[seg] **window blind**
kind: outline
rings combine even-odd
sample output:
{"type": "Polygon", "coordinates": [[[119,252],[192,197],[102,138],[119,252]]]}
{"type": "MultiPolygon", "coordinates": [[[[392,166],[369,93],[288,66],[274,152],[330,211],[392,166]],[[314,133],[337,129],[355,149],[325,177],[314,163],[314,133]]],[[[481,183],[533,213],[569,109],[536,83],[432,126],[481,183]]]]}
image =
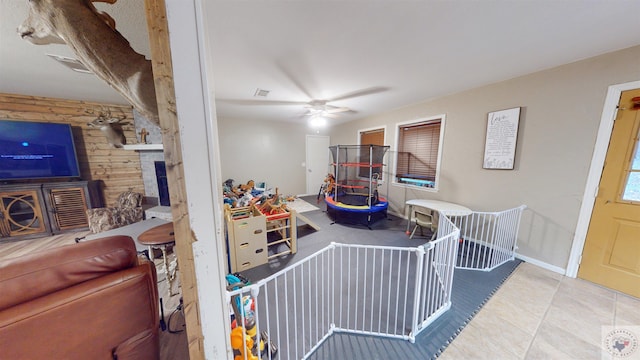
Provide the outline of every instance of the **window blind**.
{"type": "Polygon", "coordinates": [[[399,126],[398,158],[396,175],[399,182],[401,178],[406,178],[422,180],[435,181],[438,157],[439,141],[440,136],[441,120],[434,120],[430,121],[399,126]]]}
{"type": "Polygon", "coordinates": [[[369,130],[371,131],[360,132],[360,145],[377,145],[384,146],[384,129],[369,130]]]}

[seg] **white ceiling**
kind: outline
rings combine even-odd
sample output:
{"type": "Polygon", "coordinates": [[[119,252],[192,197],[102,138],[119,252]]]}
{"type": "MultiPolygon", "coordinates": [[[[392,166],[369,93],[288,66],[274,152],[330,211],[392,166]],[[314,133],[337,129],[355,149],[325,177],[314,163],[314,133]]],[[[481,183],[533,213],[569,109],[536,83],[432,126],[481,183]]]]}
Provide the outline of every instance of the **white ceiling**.
{"type": "MultiPolygon", "coordinates": [[[[283,102],[303,102],[348,97],[329,104],[353,109],[332,122],[353,120],[425,100],[500,81],[578,60],[640,44],[640,0],[479,1],[374,1],[354,0],[332,1],[226,1],[208,1],[206,6],[212,10],[204,16],[210,22],[215,55],[213,68],[218,116],[286,121],[306,121],[304,104],[283,106],[283,102]],[[253,97],[257,88],[271,90],[267,98],[253,97]]],[[[27,14],[27,0],[0,0],[0,92],[125,104],[117,93],[92,75],[75,73],[44,55],[50,53],[73,57],[73,53],[64,45],[35,46],[19,38],[15,30],[27,14]]],[[[113,5],[98,3],[97,7],[107,11],[115,18],[117,27],[139,53],[149,54],[143,0],[121,0],[113,5]]]]}

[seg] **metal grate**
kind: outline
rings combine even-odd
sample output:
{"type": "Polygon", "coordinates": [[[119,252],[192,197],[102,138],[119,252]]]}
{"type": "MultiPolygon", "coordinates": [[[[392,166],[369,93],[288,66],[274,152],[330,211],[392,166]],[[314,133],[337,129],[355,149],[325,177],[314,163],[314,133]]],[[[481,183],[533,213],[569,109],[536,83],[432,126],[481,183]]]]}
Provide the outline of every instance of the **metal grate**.
{"type": "Polygon", "coordinates": [[[52,189],[50,196],[54,211],[53,212],[57,226],[60,230],[64,230],[84,227],[88,227],[88,223],[86,213],[86,201],[84,192],[82,188],[72,188],[70,189],[52,189]]]}

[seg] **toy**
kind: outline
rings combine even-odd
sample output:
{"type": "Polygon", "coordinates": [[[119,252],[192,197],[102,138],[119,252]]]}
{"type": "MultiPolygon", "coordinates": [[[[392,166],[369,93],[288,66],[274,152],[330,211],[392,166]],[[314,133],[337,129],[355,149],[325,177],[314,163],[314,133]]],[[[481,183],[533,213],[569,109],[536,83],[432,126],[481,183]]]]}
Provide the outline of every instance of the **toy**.
{"type": "Polygon", "coordinates": [[[320,202],[320,198],[321,196],[325,196],[333,192],[335,187],[335,178],[333,174],[329,173],[328,173],[324,180],[323,184],[321,185],[317,198],[317,202],[319,203],[320,202]]]}
{"type": "MultiPolygon", "coordinates": [[[[261,332],[260,342],[257,342],[257,329],[255,315],[255,300],[250,296],[244,296],[241,300],[239,295],[235,295],[231,297],[231,303],[234,315],[231,325],[232,329],[231,336],[231,344],[234,351],[234,360],[248,359],[255,360],[259,360],[258,354],[263,355],[266,351],[270,351],[272,359],[277,353],[277,347],[270,340],[265,330],[261,332]]],[[[227,290],[235,290],[243,287],[249,285],[249,281],[239,274],[229,274],[225,276],[228,283],[227,290]]]]}
{"type": "Polygon", "coordinates": [[[243,327],[239,326],[233,329],[231,333],[231,347],[239,353],[234,356],[234,360],[241,360],[245,359],[252,360],[259,360],[259,358],[253,354],[251,350],[254,345],[253,339],[246,334],[243,327]],[[246,339],[243,345],[243,338],[247,338],[246,339]]]}
{"type": "Polygon", "coordinates": [[[265,198],[257,208],[264,214],[271,215],[275,214],[286,213],[286,202],[281,197],[278,192],[278,187],[275,193],[271,198],[265,198]]]}
{"type": "Polygon", "coordinates": [[[252,180],[249,180],[246,185],[240,185],[240,190],[243,192],[249,192],[254,188],[255,184],[256,183],[252,180]]]}
{"type": "Polygon", "coordinates": [[[237,202],[235,203],[235,207],[244,207],[249,206],[254,198],[250,192],[247,192],[238,198],[237,197],[237,202]]]}
{"type": "Polygon", "coordinates": [[[329,173],[325,179],[326,184],[327,183],[326,191],[324,192],[329,193],[330,193],[334,191],[335,183],[336,181],[334,175],[329,173]]]}
{"type": "Polygon", "coordinates": [[[228,198],[232,199],[236,199],[237,198],[237,194],[233,191],[234,187],[234,180],[232,179],[228,179],[224,181],[223,186],[223,195],[228,198]]]}

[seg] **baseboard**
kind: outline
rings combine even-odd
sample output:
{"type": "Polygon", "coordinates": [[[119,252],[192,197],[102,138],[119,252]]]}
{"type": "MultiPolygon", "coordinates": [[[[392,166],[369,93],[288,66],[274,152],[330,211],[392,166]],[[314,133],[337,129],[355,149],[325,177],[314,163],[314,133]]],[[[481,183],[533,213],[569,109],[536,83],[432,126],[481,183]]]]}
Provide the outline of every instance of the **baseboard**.
{"type": "Polygon", "coordinates": [[[524,261],[540,267],[562,275],[566,275],[566,269],[553,265],[546,263],[545,262],[516,253],[515,256],[517,258],[524,261]]]}
{"type": "MultiPolygon", "coordinates": [[[[562,275],[566,275],[566,269],[532,258],[516,253],[515,257],[524,261],[540,267],[562,275]]],[[[408,219],[404,214],[400,214],[392,210],[388,210],[388,213],[403,219],[408,219]]],[[[298,195],[301,196],[307,196],[305,195],[298,195]]]]}
{"type": "MultiPolygon", "coordinates": [[[[566,269],[532,258],[516,253],[515,256],[517,258],[524,261],[540,267],[562,275],[566,275],[566,269]]],[[[388,211],[389,213],[402,218],[406,218],[405,214],[399,214],[393,211],[388,211]]]]}

